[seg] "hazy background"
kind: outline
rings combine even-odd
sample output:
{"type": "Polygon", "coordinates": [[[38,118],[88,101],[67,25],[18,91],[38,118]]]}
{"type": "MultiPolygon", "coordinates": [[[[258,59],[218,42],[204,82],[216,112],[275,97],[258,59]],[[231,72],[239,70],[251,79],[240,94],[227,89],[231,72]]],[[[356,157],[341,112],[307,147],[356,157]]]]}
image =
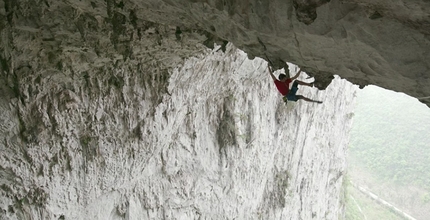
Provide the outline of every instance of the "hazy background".
{"type": "MultiPolygon", "coordinates": [[[[357,92],[357,102],[351,134],[348,163],[348,179],[375,194],[416,219],[428,219],[430,212],[430,109],[416,99],[406,95],[374,86],[369,86],[357,92]]],[[[346,181],[347,187],[347,204],[346,219],[404,219],[395,214],[395,212],[378,204],[353,187],[350,181],[346,181]]]]}

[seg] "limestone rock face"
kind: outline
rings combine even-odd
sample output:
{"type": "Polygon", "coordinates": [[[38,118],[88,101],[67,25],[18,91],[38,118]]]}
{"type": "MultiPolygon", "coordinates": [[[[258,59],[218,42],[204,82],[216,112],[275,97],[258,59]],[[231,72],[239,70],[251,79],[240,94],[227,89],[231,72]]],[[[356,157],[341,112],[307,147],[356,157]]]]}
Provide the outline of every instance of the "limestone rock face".
{"type": "MultiPolygon", "coordinates": [[[[256,56],[271,60],[278,67],[282,67],[283,62],[277,62],[281,60],[296,63],[318,79],[320,88],[324,88],[330,82],[331,76],[335,73],[352,82],[361,86],[372,84],[397,91],[403,92],[418,98],[423,102],[430,104],[430,2],[421,0],[403,0],[394,2],[386,0],[304,0],[284,1],[280,0],[258,1],[244,1],[228,2],[220,1],[164,1],[162,8],[180,12],[181,24],[198,25],[214,35],[232,42],[237,46],[247,52],[251,57],[256,56]]],[[[147,18],[154,16],[150,14],[147,18]]]]}
{"type": "Polygon", "coordinates": [[[169,25],[177,30],[176,35],[179,39],[184,31],[197,31],[205,36],[201,41],[212,48],[215,41],[223,45],[228,41],[248,53],[250,59],[256,56],[269,60],[277,68],[286,67],[284,61],[295,63],[317,78],[318,86],[322,89],[329,85],[334,73],[360,86],[372,84],[409,94],[428,104],[430,100],[430,72],[430,2],[422,0],[402,0],[394,2],[386,0],[297,0],[290,1],[278,0],[259,1],[183,0],[178,1],[166,0],[111,0],[75,1],[25,0],[21,1],[1,0],[0,28],[4,53],[1,57],[2,71],[15,71],[19,66],[10,66],[13,59],[9,52],[13,49],[4,46],[5,42],[12,42],[14,37],[36,33],[44,33],[42,40],[44,51],[57,47],[73,38],[82,40],[87,47],[102,47],[108,38],[120,53],[126,56],[130,51],[130,27],[141,34],[146,30],[148,22],[169,25]],[[94,40],[88,33],[101,30],[106,40],[94,40]],[[13,31],[6,31],[12,27],[13,31]]]}
{"type": "MultiPolygon", "coordinates": [[[[171,6],[177,2],[126,1],[22,1],[2,0],[0,4],[1,57],[0,98],[0,219],[223,219],[227,218],[250,219],[303,219],[320,218],[335,219],[343,215],[342,186],[346,165],[346,152],[356,86],[337,77],[325,91],[319,91],[315,88],[300,88],[300,94],[323,101],[323,105],[302,102],[285,105],[268,75],[266,62],[259,58],[249,60],[248,55],[215,34],[218,25],[204,29],[205,19],[216,19],[217,14],[227,10],[226,18],[234,15],[234,11],[221,4],[212,17],[188,18],[196,10],[213,10],[204,3],[181,2],[181,7],[171,6]],[[212,50],[203,45],[214,47],[215,42],[220,44],[212,50]]],[[[269,53],[273,64],[282,63],[269,53]]]]}
{"type": "Polygon", "coordinates": [[[87,1],[21,0],[0,0],[0,219],[140,219],[209,218],[220,219],[235,216],[240,219],[300,219],[321,218],[334,219],[342,215],[341,190],[355,88],[345,80],[335,78],[330,86],[334,73],[360,84],[373,83],[415,95],[428,95],[428,63],[428,39],[426,33],[426,2],[410,1],[398,7],[383,7],[373,2],[319,1],[210,1],[100,0],[87,1]],[[325,91],[308,88],[299,89],[301,94],[324,101],[323,105],[304,103],[284,105],[269,78],[265,61],[255,56],[267,59],[274,67],[286,67],[285,60],[297,63],[316,78],[325,91]],[[419,17],[400,19],[399,13],[405,6],[420,11],[419,17]],[[245,50],[247,54],[237,50],[228,41],[245,50]]]}
{"type": "MultiPolygon", "coordinates": [[[[250,57],[256,56],[271,60],[274,66],[280,68],[284,66],[284,61],[296,63],[318,79],[320,88],[326,88],[335,73],[360,86],[372,84],[409,94],[428,104],[430,93],[429,61],[430,57],[430,2],[421,0],[403,0],[394,2],[386,0],[301,0],[287,1],[279,0],[259,1],[255,0],[243,1],[214,1],[200,0],[186,1],[136,0],[124,2],[117,0],[114,5],[119,5],[123,15],[133,11],[137,18],[177,26],[183,29],[197,29],[206,31],[209,45],[214,39],[231,41],[238,47],[247,52],[250,57]]],[[[83,3],[70,3],[84,12],[104,14],[104,2],[92,1],[99,8],[93,8],[83,3]]]]}
{"type": "MultiPolygon", "coordinates": [[[[284,104],[267,74],[267,63],[261,59],[248,60],[245,53],[228,44],[225,53],[220,50],[205,50],[168,71],[168,77],[156,72],[164,62],[152,60],[150,55],[136,64],[133,59],[119,61],[115,68],[100,72],[87,65],[88,70],[80,72],[85,63],[72,63],[62,73],[43,69],[18,79],[19,93],[3,88],[0,105],[1,130],[0,173],[2,186],[0,190],[0,219],[224,219],[234,217],[238,219],[305,219],[318,218],[337,219],[343,215],[342,186],[346,165],[346,153],[356,87],[346,81],[338,78],[324,91],[306,87],[299,90],[305,96],[324,101],[322,105],[303,102],[284,104]]],[[[160,49],[158,44],[147,47],[159,49],[152,56],[162,56],[165,44],[175,48],[175,40],[163,39],[160,49]]],[[[167,59],[178,53],[167,49],[167,59]]]]}

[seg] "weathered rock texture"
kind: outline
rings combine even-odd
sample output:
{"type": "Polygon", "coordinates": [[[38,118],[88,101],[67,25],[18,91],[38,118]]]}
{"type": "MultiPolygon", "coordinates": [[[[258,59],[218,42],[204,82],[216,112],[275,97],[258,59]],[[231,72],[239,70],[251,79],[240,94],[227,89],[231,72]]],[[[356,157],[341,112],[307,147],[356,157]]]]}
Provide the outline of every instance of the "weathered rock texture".
{"type": "MultiPolygon", "coordinates": [[[[422,26],[426,24],[425,16],[419,23],[396,19],[390,8],[369,12],[365,10],[380,5],[333,1],[329,2],[281,1],[108,1],[0,0],[0,7],[0,125],[0,187],[0,217],[15,219],[129,219],[144,217],[156,219],[193,218],[300,219],[320,218],[333,219],[343,214],[339,194],[345,167],[345,150],[350,122],[354,88],[343,80],[338,79],[324,92],[301,90],[306,95],[324,100],[326,104],[320,106],[300,103],[287,109],[280,101],[261,59],[245,60],[246,55],[228,47],[227,40],[248,52],[248,57],[261,56],[277,67],[285,66],[285,60],[297,63],[318,78],[322,88],[329,84],[334,72],[359,84],[373,83],[415,95],[428,95],[428,77],[424,74],[428,69],[428,38],[422,26]],[[215,42],[222,46],[218,52],[208,51],[202,44],[213,47],[215,42]]],[[[416,1],[406,5],[428,4],[416,1]]],[[[420,15],[426,15],[425,6],[420,15]]]]}
{"type": "MultiPolygon", "coordinates": [[[[294,62],[314,75],[320,83],[321,88],[327,86],[333,74],[336,73],[352,82],[360,85],[373,84],[386,88],[407,93],[418,98],[422,101],[428,103],[430,94],[430,79],[429,75],[430,45],[429,37],[430,23],[430,2],[419,0],[404,0],[395,2],[382,0],[334,0],[330,2],[326,0],[262,1],[156,1],[122,1],[106,1],[112,5],[122,6],[118,9],[122,15],[133,11],[137,18],[174,25],[184,29],[197,29],[207,31],[210,40],[218,38],[230,41],[250,55],[271,59],[278,68],[285,62],[276,62],[280,60],[294,62]]],[[[70,3],[84,12],[99,13],[107,17],[104,2],[94,1],[92,5],[81,3],[70,3]]]]}
{"type": "Polygon", "coordinates": [[[324,87],[330,82],[331,76],[335,73],[358,85],[373,84],[417,97],[423,102],[430,103],[430,2],[421,0],[388,1],[384,0],[301,0],[285,1],[281,0],[255,1],[162,1],[145,1],[145,3],[136,1],[136,5],[151,9],[156,4],[159,9],[148,12],[143,9],[140,15],[147,19],[155,19],[168,23],[173,23],[163,12],[168,11],[177,15],[181,19],[173,21],[174,25],[201,28],[219,37],[232,42],[251,56],[257,56],[271,59],[278,68],[285,62],[276,62],[282,60],[298,64],[318,79],[320,87],[324,87]]]}
{"type": "Polygon", "coordinates": [[[111,0],[73,1],[27,0],[18,1],[4,0],[1,3],[0,24],[4,52],[1,57],[2,71],[13,72],[21,66],[12,63],[15,57],[9,53],[17,45],[9,44],[11,48],[4,48],[4,42],[13,41],[14,36],[33,33],[43,33],[44,51],[53,50],[74,37],[81,38],[87,47],[103,47],[103,40],[92,39],[87,33],[102,30],[101,23],[105,24],[104,31],[106,39],[110,39],[118,51],[126,57],[132,50],[127,42],[131,40],[130,29],[125,26],[132,25],[134,30],[143,32],[147,26],[147,21],[170,25],[177,27],[177,38],[185,31],[196,30],[205,35],[204,43],[211,47],[215,41],[223,45],[227,41],[233,42],[237,47],[247,52],[250,57],[258,56],[272,61],[273,65],[278,68],[285,66],[285,61],[296,63],[318,79],[320,88],[325,88],[330,82],[334,73],[358,85],[374,84],[386,88],[407,93],[428,104],[430,100],[430,2],[422,0],[401,0],[394,2],[386,0],[295,0],[289,1],[279,0],[259,1],[255,0],[241,1],[199,0],[182,1],[160,0],[111,0]]]}
{"type": "MultiPolygon", "coordinates": [[[[248,60],[246,54],[228,46],[226,52],[207,51],[163,75],[155,72],[162,67],[163,61],[152,60],[150,55],[136,64],[129,59],[109,63],[104,71],[98,71],[84,60],[78,59],[61,71],[31,68],[34,72],[17,79],[18,89],[3,88],[0,105],[1,130],[0,173],[0,219],[6,219],[238,219],[337,219],[343,215],[341,188],[344,174],[348,133],[350,128],[355,87],[345,80],[336,79],[325,91],[318,91],[314,88],[300,88],[300,94],[325,101],[324,105],[301,103],[285,106],[268,76],[266,62],[260,59],[248,60]]],[[[154,50],[153,56],[167,56],[166,61],[179,52],[164,46],[175,48],[175,35],[168,35],[161,43],[147,47],[154,50]]],[[[105,59],[98,57],[94,62],[105,59]]]]}

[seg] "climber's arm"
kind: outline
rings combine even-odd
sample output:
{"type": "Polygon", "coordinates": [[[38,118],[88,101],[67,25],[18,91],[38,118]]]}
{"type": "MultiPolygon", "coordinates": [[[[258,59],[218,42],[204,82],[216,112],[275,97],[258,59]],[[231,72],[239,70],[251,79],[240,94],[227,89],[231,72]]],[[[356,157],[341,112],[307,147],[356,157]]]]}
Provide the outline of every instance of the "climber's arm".
{"type": "Polygon", "coordinates": [[[298,78],[301,72],[301,70],[299,70],[296,75],[291,78],[291,80],[294,80],[298,78]]]}
{"type": "Polygon", "coordinates": [[[268,65],[268,69],[271,76],[274,81],[278,79],[273,75],[273,72],[269,64],[268,65]]]}

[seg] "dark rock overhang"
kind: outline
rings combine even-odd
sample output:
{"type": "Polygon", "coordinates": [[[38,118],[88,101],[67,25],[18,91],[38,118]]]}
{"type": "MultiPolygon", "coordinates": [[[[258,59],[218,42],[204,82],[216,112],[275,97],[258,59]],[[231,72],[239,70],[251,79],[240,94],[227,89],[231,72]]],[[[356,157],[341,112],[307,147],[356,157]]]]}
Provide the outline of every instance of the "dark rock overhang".
{"type": "MultiPolygon", "coordinates": [[[[37,18],[39,12],[62,14],[76,13],[75,20],[71,20],[69,26],[75,26],[85,39],[85,32],[93,31],[90,22],[83,22],[89,19],[95,25],[99,22],[110,22],[112,30],[110,38],[120,53],[127,57],[128,49],[121,47],[125,23],[129,23],[136,29],[142,28],[149,22],[175,26],[178,40],[182,31],[196,31],[206,38],[201,42],[210,47],[214,42],[223,45],[229,42],[248,53],[249,58],[258,57],[266,59],[276,68],[285,68],[285,61],[294,63],[316,78],[318,87],[323,90],[330,82],[334,74],[361,86],[372,84],[411,95],[430,106],[430,2],[418,0],[405,0],[395,3],[382,0],[272,0],[264,1],[250,0],[246,1],[204,0],[175,1],[169,0],[134,0],[52,1],[47,0],[18,2],[10,0],[2,0],[0,15],[0,31],[7,35],[3,30],[9,27],[18,28],[26,22],[35,23],[41,20],[37,18]]],[[[2,72],[13,71],[10,63],[12,58],[5,53],[0,58],[2,72]]],[[[41,28],[51,28],[43,23],[35,25],[41,28]]],[[[51,37],[45,36],[47,45],[54,46],[49,44],[51,37]]],[[[14,48],[3,48],[5,52],[14,48]]]]}

